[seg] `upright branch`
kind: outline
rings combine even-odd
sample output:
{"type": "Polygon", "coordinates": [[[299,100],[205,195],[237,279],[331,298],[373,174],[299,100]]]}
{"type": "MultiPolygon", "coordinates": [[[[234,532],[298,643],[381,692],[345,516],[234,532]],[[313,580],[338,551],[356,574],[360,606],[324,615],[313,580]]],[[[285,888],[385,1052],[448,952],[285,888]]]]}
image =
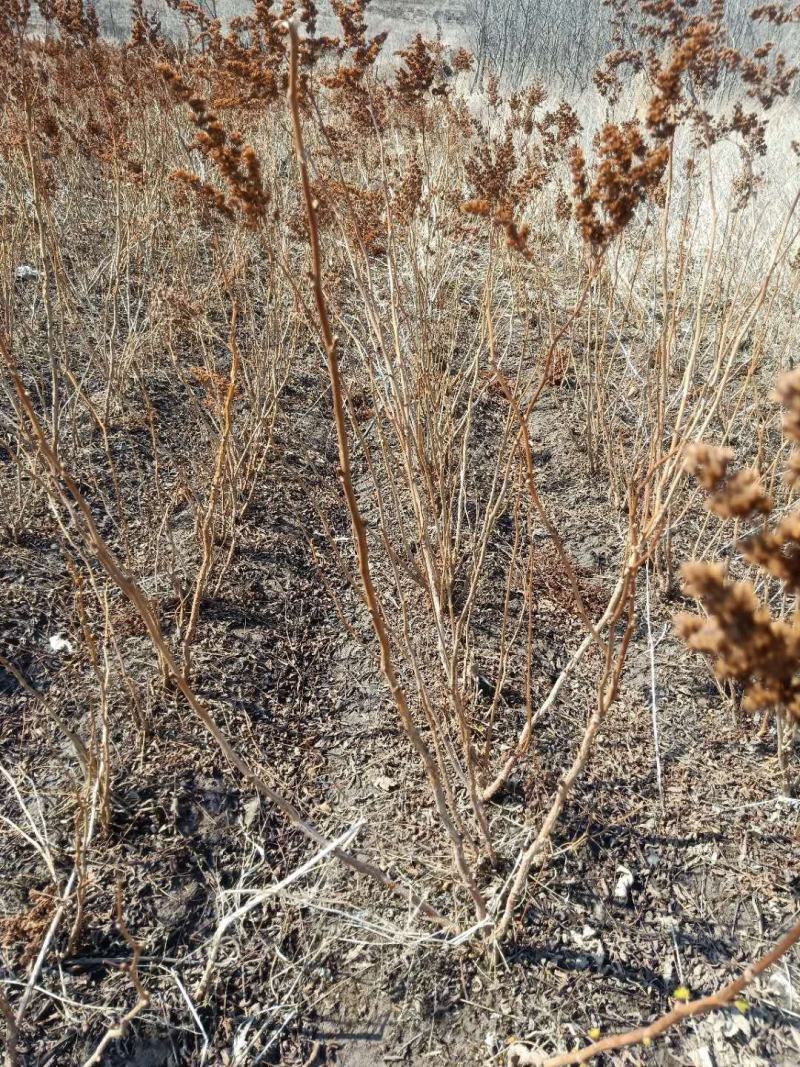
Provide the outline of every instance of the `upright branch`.
{"type": "Polygon", "coordinates": [[[350,516],[364,596],[380,651],[380,666],[389,688],[405,734],[422,762],[430,783],[439,815],[451,841],[458,871],[473,900],[478,918],[483,919],[486,914],[485,902],[467,862],[462,839],[449,812],[445,792],[434,756],[417,727],[409,708],[405,691],[395,669],[388,626],[371,573],[367,535],[353,483],[348,433],[336,338],[332,328],[322,278],[322,266],[317,215],[317,203],[313,194],[304,144],[299,97],[298,72],[299,38],[296,23],[289,23],[290,42],[290,59],[288,100],[306,215],[311,256],[311,278],[320,334],[327,361],[339,457],[339,476],[350,516]]]}

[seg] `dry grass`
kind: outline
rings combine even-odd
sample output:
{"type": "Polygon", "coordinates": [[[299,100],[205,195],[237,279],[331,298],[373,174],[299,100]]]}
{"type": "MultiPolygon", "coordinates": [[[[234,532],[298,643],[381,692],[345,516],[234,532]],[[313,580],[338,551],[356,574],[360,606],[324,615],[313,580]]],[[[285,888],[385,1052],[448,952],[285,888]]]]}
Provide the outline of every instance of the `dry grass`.
{"type": "MultiPolygon", "coordinates": [[[[790,510],[799,462],[782,439],[772,382],[791,366],[799,271],[795,74],[776,46],[749,56],[730,47],[717,6],[700,15],[677,6],[616,7],[615,47],[588,95],[561,101],[536,82],[508,93],[490,73],[476,85],[469,54],[418,37],[388,62],[359,2],[335,4],[337,39],[317,34],[314,5],[264,6],[228,30],[191,3],[180,6],[193,46],[171,45],[142,5],[134,5],[131,39],[120,46],[99,40],[91,9],[57,4],[48,40],[25,36],[26,5],[11,5],[0,24],[3,217],[0,422],[7,624],[2,651],[4,828],[25,853],[1,909],[7,1060],[53,1050],[32,1011],[49,1000],[66,1023],[68,1061],[92,1063],[181,1020],[192,1032],[180,1062],[270,1062],[292,1031],[298,1057],[304,1047],[300,1015],[338,988],[319,962],[342,937],[440,957],[493,973],[528,943],[541,891],[564,847],[558,835],[607,732],[625,732],[638,653],[648,655],[659,792],[652,818],[667,818],[658,736],[654,615],[678,595],[678,564],[697,559],[689,587],[711,617],[680,624],[692,646],[717,658],[720,692],[736,705],[736,729],[752,732],[752,712],[796,711],[796,520],[790,510]],[[258,966],[264,1022],[238,1027],[227,997],[246,952],[244,918],[269,925],[276,952],[258,966]],[[171,863],[198,866],[190,903],[153,921],[150,897],[171,863]],[[346,773],[352,747],[389,802],[361,811],[360,784],[346,773]],[[123,976],[97,1004],[80,966],[123,976]],[[224,830],[195,835],[208,793],[224,830]],[[709,492],[715,523],[684,474],[688,461],[709,492]],[[736,580],[760,565],[757,586],[731,585],[719,555],[736,580]],[[561,484],[545,468],[554,449],[561,484]],[[727,477],[734,448],[743,469],[727,477]],[[744,534],[744,560],[729,558],[744,534]]],[[[784,789],[792,789],[794,733],[777,717],[774,737],[784,789]]],[[[780,393],[796,440],[796,378],[787,377],[780,393]]],[[[783,16],[762,11],[780,38],[783,16]]]]}

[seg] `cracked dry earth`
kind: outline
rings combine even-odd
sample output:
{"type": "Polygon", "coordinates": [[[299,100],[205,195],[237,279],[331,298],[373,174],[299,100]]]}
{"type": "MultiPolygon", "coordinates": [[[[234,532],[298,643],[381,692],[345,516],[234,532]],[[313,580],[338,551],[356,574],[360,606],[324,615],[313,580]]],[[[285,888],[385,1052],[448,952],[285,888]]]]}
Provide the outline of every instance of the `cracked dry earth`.
{"type": "MultiPolygon", "coordinates": [[[[121,885],[127,926],[142,949],[140,973],[152,1003],[103,1061],[119,1065],[238,1064],[501,1064],[512,1036],[546,1050],[585,1042],[590,1028],[625,1029],[665,1010],[677,985],[709,993],[770,945],[798,910],[798,804],[782,795],[773,736],[737,721],[703,666],[680,650],[668,624],[675,607],[654,590],[650,630],[655,650],[652,670],[646,614],[640,613],[622,693],[559,825],[548,864],[533,875],[513,940],[499,959],[491,959],[475,939],[450,949],[433,943],[424,927],[351,873],[326,862],[254,911],[223,940],[206,995],[195,996],[214,931],[238,890],[264,889],[313,855],[304,841],[238,781],[172,693],[159,687],[148,642],[122,602],[115,601],[117,645],[136,687],[132,694],[112,661],[109,678],[110,818],[88,860],[80,929],[70,914],[42,970],[20,1045],[27,1064],[81,1064],[134,996],[125,969],[130,954],[113,921],[114,887],[121,885]],[[651,707],[655,680],[664,807],[658,789],[651,707]]],[[[197,687],[239,749],[333,836],[361,821],[357,845],[366,855],[434,883],[441,900],[458,894],[429,800],[379,678],[375,651],[354,597],[321,550],[320,510],[346,545],[348,526],[337,489],[329,412],[306,401],[319,383],[298,381],[287,395],[281,460],[263,482],[222,588],[204,607],[194,666],[197,687]]],[[[73,730],[85,731],[94,690],[76,627],[70,575],[45,517],[0,555],[2,638],[6,653],[73,730]],[[58,632],[70,647],[53,652],[47,639],[58,632]]],[[[650,1049],[631,1049],[610,1062],[710,1066],[800,1063],[800,969],[796,952],[751,990],[749,1012],[723,1012],[675,1031],[650,1049]]],[[[565,386],[547,396],[531,425],[542,494],[573,555],[590,605],[612,581],[617,519],[587,469],[579,437],[563,438],[573,398],[565,386]]],[[[71,869],[79,772],[70,747],[31,694],[6,672],[0,674],[0,757],[37,813],[61,875],[71,869]]],[[[55,908],[41,857],[5,822],[0,828],[0,944],[7,969],[23,981],[55,908]]],[[[539,728],[531,756],[492,809],[492,822],[516,835],[526,816],[551,795],[592,699],[592,681],[578,673],[539,728]]],[[[545,690],[582,637],[544,533],[535,644],[538,684],[545,690]]],[[[13,790],[4,782],[1,813],[18,824],[21,815],[13,790]]],[[[508,698],[508,737],[518,728],[519,707],[508,698]]],[[[188,536],[175,551],[195,552],[188,536]]]]}

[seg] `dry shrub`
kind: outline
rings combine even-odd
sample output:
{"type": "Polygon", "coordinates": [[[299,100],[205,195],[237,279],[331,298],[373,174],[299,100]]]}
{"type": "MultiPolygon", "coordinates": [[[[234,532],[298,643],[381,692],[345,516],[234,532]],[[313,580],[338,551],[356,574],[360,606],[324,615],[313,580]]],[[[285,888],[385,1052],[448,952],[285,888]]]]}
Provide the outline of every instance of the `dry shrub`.
{"type": "MultiPolygon", "coordinates": [[[[800,583],[800,515],[768,522],[779,496],[752,456],[732,475],[733,450],[688,442],[721,425],[723,440],[757,423],[756,440],[771,440],[762,381],[785,356],[795,200],[754,251],[748,213],[766,193],[767,112],[788,94],[793,71],[776,48],[748,56],[728,47],[719,10],[665,2],[643,4],[644,39],[623,33],[596,83],[616,108],[629,72],[647,77],[646,102],[637,117],[608,112],[588,144],[591,119],[535,82],[508,95],[494,74],[468,99],[472,56],[418,36],[382,70],[383,35],[369,35],[364,0],[334,0],[337,36],[319,36],[314,3],[262,3],[226,26],[196,3],[174,0],[190,32],[190,47],[178,51],[136,0],[130,41],[120,48],[99,39],[92,7],[76,1],[53,8],[58,35],[42,42],[26,36],[26,5],[6,6],[0,24],[3,154],[8,173],[10,238],[3,267],[34,264],[2,289],[3,427],[9,430],[8,482],[23,529],[43,525],[68,562],[83,642],[76,659],[95,696],[85,723],[91,759],[78,795],[74,878],[58,887],[80,931],[91,857],[113,825],[114,738],[133,731],[144,760],[166,704],[205,729],[244,782],[277,808],[293,831],[410,908],[408,922],[498,942],[519,932],[531,871],[548,861],[554,830],[617,702],[641,604],[639,572],[649,565],[669,590],[675,552],[684,553],[693,503],[680,475],[695,473],[720,519],[757,525],[741,541],[741,555],[794,596],[800,583]],[[390,832],[366,845],[382,866],[337,843],[266,774],[252,732],[221,728],[234,703],[208,651],[213,607],[245,538],[299,522],[292,504],[303,493],[319,522],[305,533],[331,602],[357,640],[372,625],[385,686],[381,695],[409,752],[410,805],[392,826],[416,833],[412,864],[390,832]],[[571,557],[577,541],[534,445],[544,397],[558,391],[560,430],[605,496],[615,531],[605,565],[589,576],[571,557]],[[750,170],[732,184],[737,210],[721,222],[700,189],[729,138],[750,170]],[[578,671],[587,706],[574,707],[557,754],[536,745],[578,671]],[[534,657],[538,626],[560,643],[565,619],[570,652],[545,684],[534,657]],[[339,459],[329,464],[302,421],[318,408],[333,415],[339,459]],[[510,832],[505,789],[516,782],[534,798],[510,832]],[[735,75],[741,95],[726,111],[711,110],[711,95],[735,75]],[[212,701],[198,692],[212,674],[219,686],[212,701]],[[145,634],[158,671],[141,664],[145,634]],[[344,506],[351,520],[352,542],[340,534],[344,506]],[[711,235],[694,243],[700,219],[711,235]]],[[[712,657],[719,677],[744,686],[748,707],[798,715],[798,621],[777,616],[754,585],[733,582],[718,565],[696,563],[686,571],[686,588],[707,611],[678,623],[689,646],[712,657]]],[[[788,437],[800,442],[800,380],[794,374],[779,383],[788,437]]],[[[322,820],[332,810],[307,777],[302,797],[322,820]]],[[[7,929],[41,935],[40,906],[7,929]]],[[[787,487],[800,481],[798,449],[788,456],[787,487]]],[[[760,17],[787,22],[784,10],[762,8],[760,17]]]]}

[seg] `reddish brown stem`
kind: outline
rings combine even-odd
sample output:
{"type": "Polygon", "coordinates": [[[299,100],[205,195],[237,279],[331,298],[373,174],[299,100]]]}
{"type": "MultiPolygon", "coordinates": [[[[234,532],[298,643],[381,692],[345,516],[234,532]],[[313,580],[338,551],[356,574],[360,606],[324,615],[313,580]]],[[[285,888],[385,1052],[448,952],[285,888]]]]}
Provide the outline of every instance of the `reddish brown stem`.
{"type": "Polygon", "coordinates": [[[764,955],[756,962],[747,967],[739,977],[715,993],[697,1000],[680,1004],[650,1024],[621,1034],[611,1035],[576,1051],[564,1053],[542,1060],[541,1057],[524,1059],[517,1055],[517,1065],[537,1064],[541,1067],[566,1067],[570,1065],[583,1063],[600,1054],[636,1044],[648,1044],[684,1019],[704,1014],[710,1011],[728,1006],[749,984],[786,954],[800,939],[800,920],[764,955]]]}
{"type": "Polygon", "coordinates": [[[424,767],[432,789],[438,813],[451,841],[458,871],[473,900],[478,918],[486,916],[485,903],[467,863],[462,840],[449,812],[445,793],[434,757],[413,720],[402,684],[396,675],[387,623],[371,572],[366,531],[353,484],[349,444],[336,337],[332,328],[322,281],[322,265],[316,203],[311,186],[303,137],[298,88],[299,39],[296,25],[292,21],[289,25],[290,43],[290,58],[288,100],[292,121],[294,143],[306,211],[311,258],[311,278],[321,338],[327,361],[339,455],[339,477],[350,515],[360,575],[365,599],[380,650],[380,667],[388,685],[404,731],[424,767]]]}

